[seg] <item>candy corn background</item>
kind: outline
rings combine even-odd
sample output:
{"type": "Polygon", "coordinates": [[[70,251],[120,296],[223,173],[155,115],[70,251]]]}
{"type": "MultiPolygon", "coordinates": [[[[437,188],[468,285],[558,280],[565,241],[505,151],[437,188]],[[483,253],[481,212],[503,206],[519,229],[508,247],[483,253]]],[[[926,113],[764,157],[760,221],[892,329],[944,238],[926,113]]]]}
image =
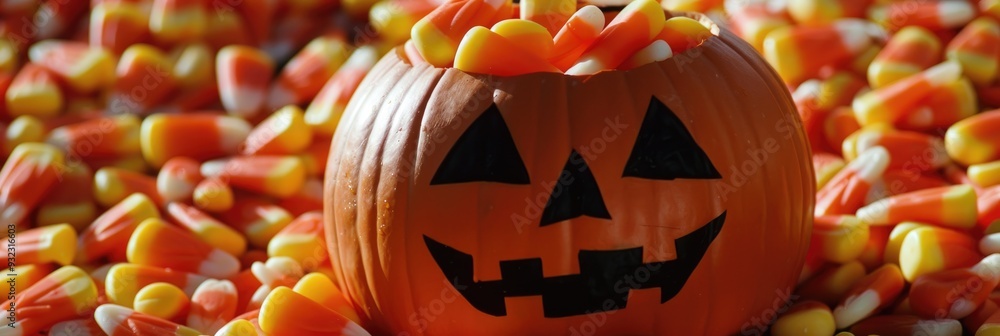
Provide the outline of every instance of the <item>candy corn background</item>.
{"type": "Polygon", "coordinates": [[[505,76],[545,71],[585,76],[603,71],[624,71],[671,57],[698,57],[689,51],[711,36],[694,19],[665,17],[660,9],[703,12],[753,45],[786,82],[810,138],[818,187],[812,243],[792,303],[764,324],[772,335],[1000,335],[1000,177],[1000,0],[643,0],[630,3],[615,19],[575,1],[433,0],[0,0],[0,152],[0,221],[16,244],[8,278],[13,298],[0,307],[16,307],[16,317],[1,335],[366,335],[357,313],[330,279],[322,215],[322,181],[331,140],[342,112],[363,78],[381,56],[398,45],[410,57],[441,67],[505,76]],[[480,10],[465,20],[449,20],[472,6],[480,10]],[[517,12],[523,20],[503,20],[504,9],[517,12]]]}

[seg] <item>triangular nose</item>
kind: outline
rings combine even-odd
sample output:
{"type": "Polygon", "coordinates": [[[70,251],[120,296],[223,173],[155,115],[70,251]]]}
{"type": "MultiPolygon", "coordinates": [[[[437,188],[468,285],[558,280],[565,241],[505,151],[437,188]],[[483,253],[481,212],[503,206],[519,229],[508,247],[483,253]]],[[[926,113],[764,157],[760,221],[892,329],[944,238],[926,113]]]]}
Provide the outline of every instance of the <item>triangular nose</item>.
{"type": "Polygon", "coordinates": [[[593,174],[583,158],[574,149],[570,155],[543,211],[540,227],[585,215],[596,218],[611,219],[593,174]]]}

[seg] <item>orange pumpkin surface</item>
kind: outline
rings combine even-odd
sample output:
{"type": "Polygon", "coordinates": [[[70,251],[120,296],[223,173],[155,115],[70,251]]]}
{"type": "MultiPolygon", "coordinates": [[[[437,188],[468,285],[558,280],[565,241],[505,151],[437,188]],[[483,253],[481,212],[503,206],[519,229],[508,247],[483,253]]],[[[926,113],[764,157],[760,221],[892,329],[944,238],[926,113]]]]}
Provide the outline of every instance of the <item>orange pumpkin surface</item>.
{"type": "Polygon", "coordinates": [[[365,328],[377,334],[442,335],[477,334],[669,334],[674,335],[756,333],[785,307],[802,266],[810,234],[815,188],[809,148],[791,97],[775,72],[744,41],[697,15],[715,35],[699,47],[665,60],[627,71],[607,71],[583,78],[548,72],[503,78],[411,63],[401,48],[387,54],[366,78],[348,106],[334,138],[325,181],[325,219],[335,280],[358,309],[365,328]]]}

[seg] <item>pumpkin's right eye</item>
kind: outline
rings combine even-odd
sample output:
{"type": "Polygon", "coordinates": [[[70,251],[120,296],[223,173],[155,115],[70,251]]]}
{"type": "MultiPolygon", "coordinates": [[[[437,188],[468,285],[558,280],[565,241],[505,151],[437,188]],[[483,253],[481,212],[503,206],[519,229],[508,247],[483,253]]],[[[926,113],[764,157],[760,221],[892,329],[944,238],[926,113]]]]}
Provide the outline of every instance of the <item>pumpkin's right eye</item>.
{"type": "Polygon", "coordinates": [[[455,144],[450,150],[435,173],[430,184],[434,185],[473,182],[490,182],[525,185],[530,183],[528,173],[514,142],[508,127],[496,105],[492,104],[483,114],[479,116],[457,140],[455,144]]]}
{"type": "Polygon", "coordinates": [[[631,154],[625,166],[623,177],[634,177],[659,180],[688,179],[718,179],[722,177],[705,152],[695,140],[684,124],[675,114],[672,110],[656,98],[652,97],[631,154]]]}

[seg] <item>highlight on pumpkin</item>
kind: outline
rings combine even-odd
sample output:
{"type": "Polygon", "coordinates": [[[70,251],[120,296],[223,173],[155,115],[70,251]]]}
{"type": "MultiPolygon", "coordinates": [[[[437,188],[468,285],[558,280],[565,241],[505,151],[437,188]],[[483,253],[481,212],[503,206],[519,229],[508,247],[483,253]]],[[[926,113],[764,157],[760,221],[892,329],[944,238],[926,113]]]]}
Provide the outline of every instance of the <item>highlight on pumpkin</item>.
{"type": "Polygon", "coordinates": [[[658,1],[652,0],[632,1],[606,23],[607,17],[599,8],[592,5],[579,6],[575,0],[525,0],[515,7],[510,0],[454,0],[442,5],[414,24],[411,33],[411,41],[406,44],[406,53],[411,62],[425,62],[436,67],[452,67],[466,72],[510,76],[540,72],[563,73],[569,75],[592,75],[603,71],[628,70],[647,64],[662,61],[699,45],[712,36],[710,29],[700,22],[687,17],[668,17],[658,1]]]}

